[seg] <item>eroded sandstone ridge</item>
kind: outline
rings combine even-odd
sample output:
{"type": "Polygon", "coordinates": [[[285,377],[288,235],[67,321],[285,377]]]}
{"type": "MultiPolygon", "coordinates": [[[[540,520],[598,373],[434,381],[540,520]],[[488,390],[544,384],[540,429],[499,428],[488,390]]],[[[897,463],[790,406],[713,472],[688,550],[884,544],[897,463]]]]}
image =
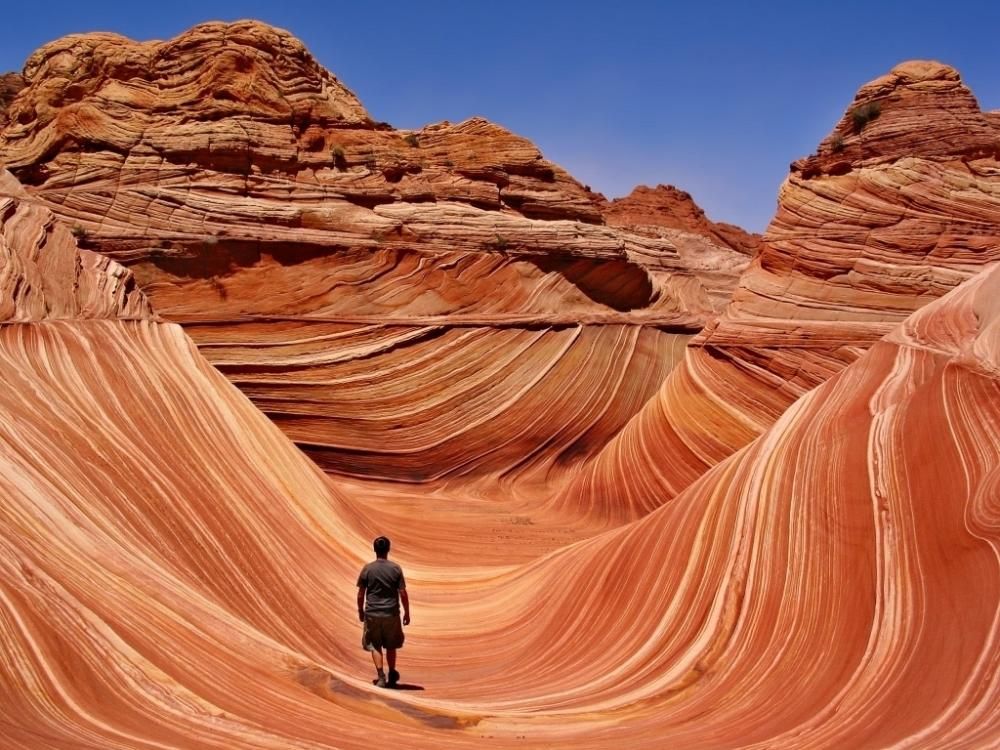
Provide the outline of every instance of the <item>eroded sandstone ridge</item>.
{"type": "Polygon", "coordinates": [[[585,502],[612,514],[641,514],[676,495],[711,466],[743,446],[775,422],[794,400],[840,371],[907,316],[1000,259],[1000,122],[982,110],[955,70],[934,62],[909,62],[862,88],[816,155],[796,162],[780,191],[777,212],[764,237],[760,253],[749,265],[725,310],[691,341],[681,365],[672,371],[660,391],[563,494],[560,504],[585,502]]]}
{"type": "Polygon", "coordinates": [[[108,34],[66,37],[39,50],[25,65],[27,89],[11,108],[13,122],[0,134],[0,157],[38,200],[80,233],[84,245],[128,266],[161,315],[184,323],[203,353],[330,471],[407,480],[440,478],[457,474],[548,473],[593,453],[641,408],[675,362],[686,340],[713,315],[713,298],[668,238],[607,226],[601,201],[523,139],[481,118],[402,132],[372,120],[356,98],[288,33],[252,22],[201,25],[170,42],[138,43],[108,34]],[[453,418],[460,403],[466,416],[453,418]]]}
{"type": "Polygon", "coordinates": [[[710,220],[705,213],[694,201],[690,194],[673,186],[660,184],[655,187],[638,186],[628,196],[610,201],[605,207],[603,212],[609,224],[616,226],[656,226],[702,236],[714,243],[751,257],[759,251],[761,237],[734,225],[710,220]]]}
{"type": "MultiPolygon", "coordinates": [[[[518,748],[535,744],[642,748],[989,747],[1000,741],[996,614],[1000,606],[1000,303],[1000,267],[993,267],[911,316],[842,372],[795,402],[777,422],[666,505],[638,520],[520,566],[489,559],[507,543],[468,554],[459,535],[446,544],[427,536],[427,515],[412,510],[387,521],[419,606],[405,654],[404,675],[426,689],[390,693],[370,686],[353,616],[350,585],[371,539],[362,517],[372,497],[325,475],[198,353],[177,324],[104,317],[0,321],[0,520],[0,636],[7,665],[0,673],[5,749],[185,748],[354,750],[379,742],[417,748],[518,748]],[[581,586],[552,587],[569,572],[581,586]],[[572,650],[547,647],[570,638],[572,650]]],[[[50,224],[35,206],[12,199],[1,230],[17,249],[50,224]]],[[[52,269],[50,307],[73,308],[73,266],[52,269]]],[[[454,511],[467,533],[476,532],[474,513],[454,511]]],[[[531,524],[552,524],[558,517],[536,508],[531,524]]]]}
{"type": "Polygon", "coordinates": [[[603,213],[608,225],[625,228],[639,234],[666,239],[674,245],[685,264],[699,278],[709,295],[715,310],[720,311],[728,303],[742,273],[759,250],[761,238],[733,225],[711,221],[688,193],[668,185],[659,185],[654,188],[639,185],[629,196],[613,200],[604,207],[603,213]]]}
{"type": "Polygon", "coordinates": [[[49,319],[142,318],[153,317],[148,303],[131,274],[120,265],[99,254],[76,248],[72,230],[57,221],[48,210],[29,201],[24,190],[7,171],[0,169],[0,322],[36,321],[49,319]]]}
{"type": "Polygon", "coordinates": [[[33,55],[0,141],[0,157],[26,184],[0,172],[0,721],[5,750],[370,748],[372,740],[411,748],[650,748],[992,747],[1000,744],[1000,556],[1000,221],[994,126],[950,67],[910,62],[864,88],[817,154],[797,163],[781,193],[777,217],[719,315],[735,266],[690,265],[698,250],[748,262],[672,190],[643,191],[610,207],[520,139],[480,119],[405,133],[372,121],[352,94],[285,32],[247,22],[200,26],[170,42],[141,44],[110,35],[68,36],[33,55]],[[353,610],[353,580],[377,533],[391,535],[416,605],[402,669],[413,690],[373,689],[353,610]]]}

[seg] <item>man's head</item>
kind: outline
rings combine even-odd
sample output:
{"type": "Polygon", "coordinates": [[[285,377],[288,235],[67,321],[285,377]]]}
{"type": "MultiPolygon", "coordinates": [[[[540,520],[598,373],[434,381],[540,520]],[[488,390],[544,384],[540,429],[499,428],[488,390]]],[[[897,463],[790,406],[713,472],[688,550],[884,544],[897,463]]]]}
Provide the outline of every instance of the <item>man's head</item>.
{"type": "Polygon", "coordinates": [[[378,558],[387,558],[391,544],[389,539],[384,536],[380,536],[374,540],[373,544],[374,552],[378,558]]]}

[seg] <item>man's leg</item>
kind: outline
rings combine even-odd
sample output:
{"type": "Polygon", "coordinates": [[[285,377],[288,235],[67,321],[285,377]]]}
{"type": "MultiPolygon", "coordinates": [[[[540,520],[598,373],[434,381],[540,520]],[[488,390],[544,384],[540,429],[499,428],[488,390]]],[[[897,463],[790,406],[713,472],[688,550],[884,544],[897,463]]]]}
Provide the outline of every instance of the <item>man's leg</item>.
{"type": "Polygon", "coordinates": [[[375,650],[373,649],[371,653],[372,655],[372,659],[377,671],[377,678],[375,682],[377,687],[383,688],[387,685],[385,673],[383,669],[383,659],[381,649],[375,650]]]}
{"type": "Polygon", "coordinates": [[[396,664],[396,658],[397,650],[388,648],[387,647],[386,652],[388,667],[387,685],[390,687],[395,687],[399,680],[400,676],[398,672],[395,668],[396,664]]]}

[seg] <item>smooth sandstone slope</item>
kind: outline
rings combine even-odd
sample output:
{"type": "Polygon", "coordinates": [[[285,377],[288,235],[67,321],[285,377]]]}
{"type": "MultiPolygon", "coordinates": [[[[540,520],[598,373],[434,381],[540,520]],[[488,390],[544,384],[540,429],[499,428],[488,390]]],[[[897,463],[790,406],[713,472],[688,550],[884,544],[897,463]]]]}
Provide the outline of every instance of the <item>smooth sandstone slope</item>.
{"type": "Polygon", "coordinates": [[[596,730],[593,746],[636,746],[795,748],[838,747],[980,748],[1000,743],[1000,522],[1000,264],[995,264],[942,299],[914,314],[848,368],[794,403],[768,431],[685,490],[674,502],[634,523],[556,553],[501,587],[501,596],[527,605],[494,623],[497,633],[517,633],[521,651],[501,642],[493,653],[519,666],[489,691],[507,707],[554,715],[521,718],[522,731],[546,732],[548,721],[573,719],[596,730]],[[532,593],[563,569],[588,584],[584,593],[569,588],[531,610],[532,593]],[[573,653],[544,647],[552,633],[569,627],[573,653]],[[611,729],[600,726],[611,715],[621,722],[611,729]],[[528,636],[517,627],[531,620],[528,636]]]}
{"type": "Polygon", "coordinates": [[[769,428],[795,399],[843,369],[904,318],[1000,258],[1000,122],[980,107],[955,70],[935,62],[908,62],[861,88],[839,123],[813,156],[794,163],[779,195],[777,212],[764,237],[762,249],[743,274],[728,306],[689,343],[684,359],[649,403],[554,502],[562,507],[583,504],[612,517],[634,518],[669,500],[706,470],[769,428]]]}
{"type": "MultiPolygon", "coordinates": [[[[794,404],[763,436],[716,467],[667,506],[641,520],[521,566],[464,571],[437,545],[438,564],[408,567],[419,612],[406,651],[406,677],[427,689],[389,693],[369,686],[351,603],[353,575],[370,537],[356,532],[353,503],[203,358],[176,325],[105,316],[12,321],[0,326],[0,406],[0,697],[5,708],[4,741],[13,750],[138,748],[362,748],[379,741],[416,748],[563,746],[583,747],[986,747],[1000,742],[998,622],[1000,599],[1000,268],[993,268],[913,316],[844,371],[794,404]],[[587,585],[553,590],[550,581],[569,572],[587,585]],[[574,648],[551,648],[556,632],[574,648]]],[[[0,236],[34,236],[36,252],[57,229],[37,207],[14,198],[0,236]]],[[[412,514],[403,522],[418,530],[424,519],[412,514]]]]}
{"type": "MultiPolygon", "coordinates": [[[[331,641],[313,603],[331,595],[329,577],[342,578],[362,560],[354,551],[365,544],[335,515],[339,499],[320,471],[203,359],[177,325],[157,322],[126,268],[76,247],[69,231],[22,191],[10,174],[0,172],[0,409],[0,703],[3,707],[0,743],[5,749],[206,747],[325,747],[329,728],[290,731],[299,712],[326,713],[329,704],[304,688],[295,671],[311,669],[303,650],[324,656],[347,653],[347,643],[331,641]],[[290,569],[300,569],[296,591],[282,585],[290,569]],[[247,716],[272,717],[271,727],[247,716]]],[[[341,699],[343,712],[372,712],[357,688],[341,699]]],[[[362,728],[341,733],[361,745],[362,728]]],[[[338,606],[326,616],[348,621],[338,606]]]]}
{"type": "Polygon", "coordinates": [[[543,482],[601,448],[655,392],[689,337],[713,314],[712,298],[669,240],[605,225],[600,200],[541,154],[530,142],[480,118],[403,132],[372,120],[358,100],[291,35],[257,22],[200,25],[171,41],[139,43],[109,34],[70,36],[40,48],[25,64],[26,90],[11,107],[12,122],[0,134],[0,160],[61,220],[77,229],[84,246],[125,264],[164,318],[182,323],[205,355],[328,471],[402,481],[424,481],[453,477],[531,476],[543,482]]]}

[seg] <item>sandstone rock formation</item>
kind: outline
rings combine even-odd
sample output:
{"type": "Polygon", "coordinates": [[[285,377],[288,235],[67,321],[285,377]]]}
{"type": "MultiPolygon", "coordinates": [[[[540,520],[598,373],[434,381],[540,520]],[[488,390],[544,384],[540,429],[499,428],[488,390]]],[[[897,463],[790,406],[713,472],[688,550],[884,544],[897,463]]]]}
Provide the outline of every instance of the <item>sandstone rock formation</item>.
{"type": "Polygon", "coordinates": [[[1000,259],[1000,169],[996,148],[1000,140],[1000,122],[983,112],[954,69],[932,62],[909,62],[862,88],[818,154],[796,162],[779,195],[777,214],[765,234],[761,252],[745,272],[726,309],[691,341],[681,365],[673,370],[659,392],[575,482],[564,490],[558,505],[585,504],[613,516],[637,517],[671,498],[711,467],[773,425],[795,399],[839,372],[908,315],[1000,259]]]}
{"type": "Polygon", "coordinates": [[[675,246],[686,267],[693,271],[709,294],[715,310],[720,312],[730,299],[740,276],[760,247],[760,235],[751,234],[734,225],[710,221],[688,193],[667,185],[658,185],[655,189],[640,185],[627,197],[613,200],[605,206],[603,213],[608,225],[624,228],[635,233],[668,240],[675,246]]]}
{"type": "Polygon", "coordinates": [[[518,137],[480,119],[405,133],[371,121],[356,98],[285,32],[246,22],[202,25],[170,42],[138,44],[113,35],[68,36],[33,55],[0,141],[0,158],[25,184],[0,172],[0,551],[0,696],[4,749],[369,748],[372,740],[419,749],[556,746],[661,748],[988,747],[1000,744],[1000,632],[1000,252],[995,117],[983,114],[951,68],[911,62],[865,88],[816,155],[798,162],[781,193],[777,217],[721,314],[713,314],[744,255],[671,190],[644,191],[608,206],[518,137]],[[390,534],[416,604],[402,670],[421,689],[389,693],[371,687],[353,610],[353,579],[375,533],[390,534]],[[691,265],[701,251],[729,265],[691,265]]]}
{"type": "Polygon", "coordinates": [[[607,223],[613,226],[654,226],[678,230],[690,234],[701,235],[714,243],[751,257],[759,251],[761,239],[759,235],[747,232],[741,228],[731,224],[711,221],[688,193],[673,186],[661,184],[653,188],[643,185],[636,187],[628,196],[610,201],[603,210],[607,223]]]}
{"type": "Polygon", "coordinates": [[[0,168],[0,322],[35,321],[47,319],[148,318],[153,316],[144,295],[138,289],[132,276],[125,268],[101,255],[76,248],[72,231],[56,221],[50,212],[26,200],[26,193],[9,173],[0,168]]]}
{"type": "Polygon", "coordinates": [[[13,99],[24,86],[24,80],[21,75],[14,73],[4,73],[0,75],[0,128],[4,127],[7,123],[8,119],[6,111],[13,99]]]}
{"type": "MultiPolygon", "coordinates": [[[[0,323],[0,488],[0,634],[6,666],[0,673],[5,748],[50,748],[367,748],[374,733],[383,743],[437,749],[570,744],[590,750],[612,747],[989,747],[1000,741],[996,616],[1000,606],[1000,524],[1000,267],[993,267],[912,316],[845,370],[802,398],[758,439],[708,472],[670,504],[639,520],[524,565],[468,565],[474,558],[449,558],[447,546],[421,550],[424,516],[399,516],[392,529],[420,612],[409,635],[404,677],[417,674],[425,691],[382,692],[363,679],[367,655],[358,649],[350,586],[371,537],[358,522],[366,500],[326,477],[200,355],[178,326],[145,320],[39,318],[0,323]],[[586,586],[553,589],[551,579],[569,572],[586,586]],[[570,651],[545,647],[555,638],[572,640],[570,651]]],[[[3,237],[38,236],[40,210],[15,197],[6,208],[3,237]]],[[[73,287],[52,278],[50,304],[73,287]]],[[[535,524],[554,518],[539,510],[535,524]]]]}
{"type": "Polygon", "coordinates": [[[11,109],[14,120],[0,135],[0,156],[37,201],[86,234],[86,246],[128,266],[161,315],[184,324],[204,354],[331,472],[423,481],[461,474],[552,474],[603,446],[657,389],[686,342],[713,314],[713,301],[695,272],[667,239],[604,225],[601,202],[525,140],[479,118],[405,133],[371,120],[357,99],[289,34],[256,23],[204,24],[170,42],[142,44],[105,34],[66,37],[39,50],[25,65],[28,88],[11,109]],[[492,426],[488,436],[474,432],[487,419],[492,426]],[[467,408],[456,420],[454,405],[467,408]]]}

